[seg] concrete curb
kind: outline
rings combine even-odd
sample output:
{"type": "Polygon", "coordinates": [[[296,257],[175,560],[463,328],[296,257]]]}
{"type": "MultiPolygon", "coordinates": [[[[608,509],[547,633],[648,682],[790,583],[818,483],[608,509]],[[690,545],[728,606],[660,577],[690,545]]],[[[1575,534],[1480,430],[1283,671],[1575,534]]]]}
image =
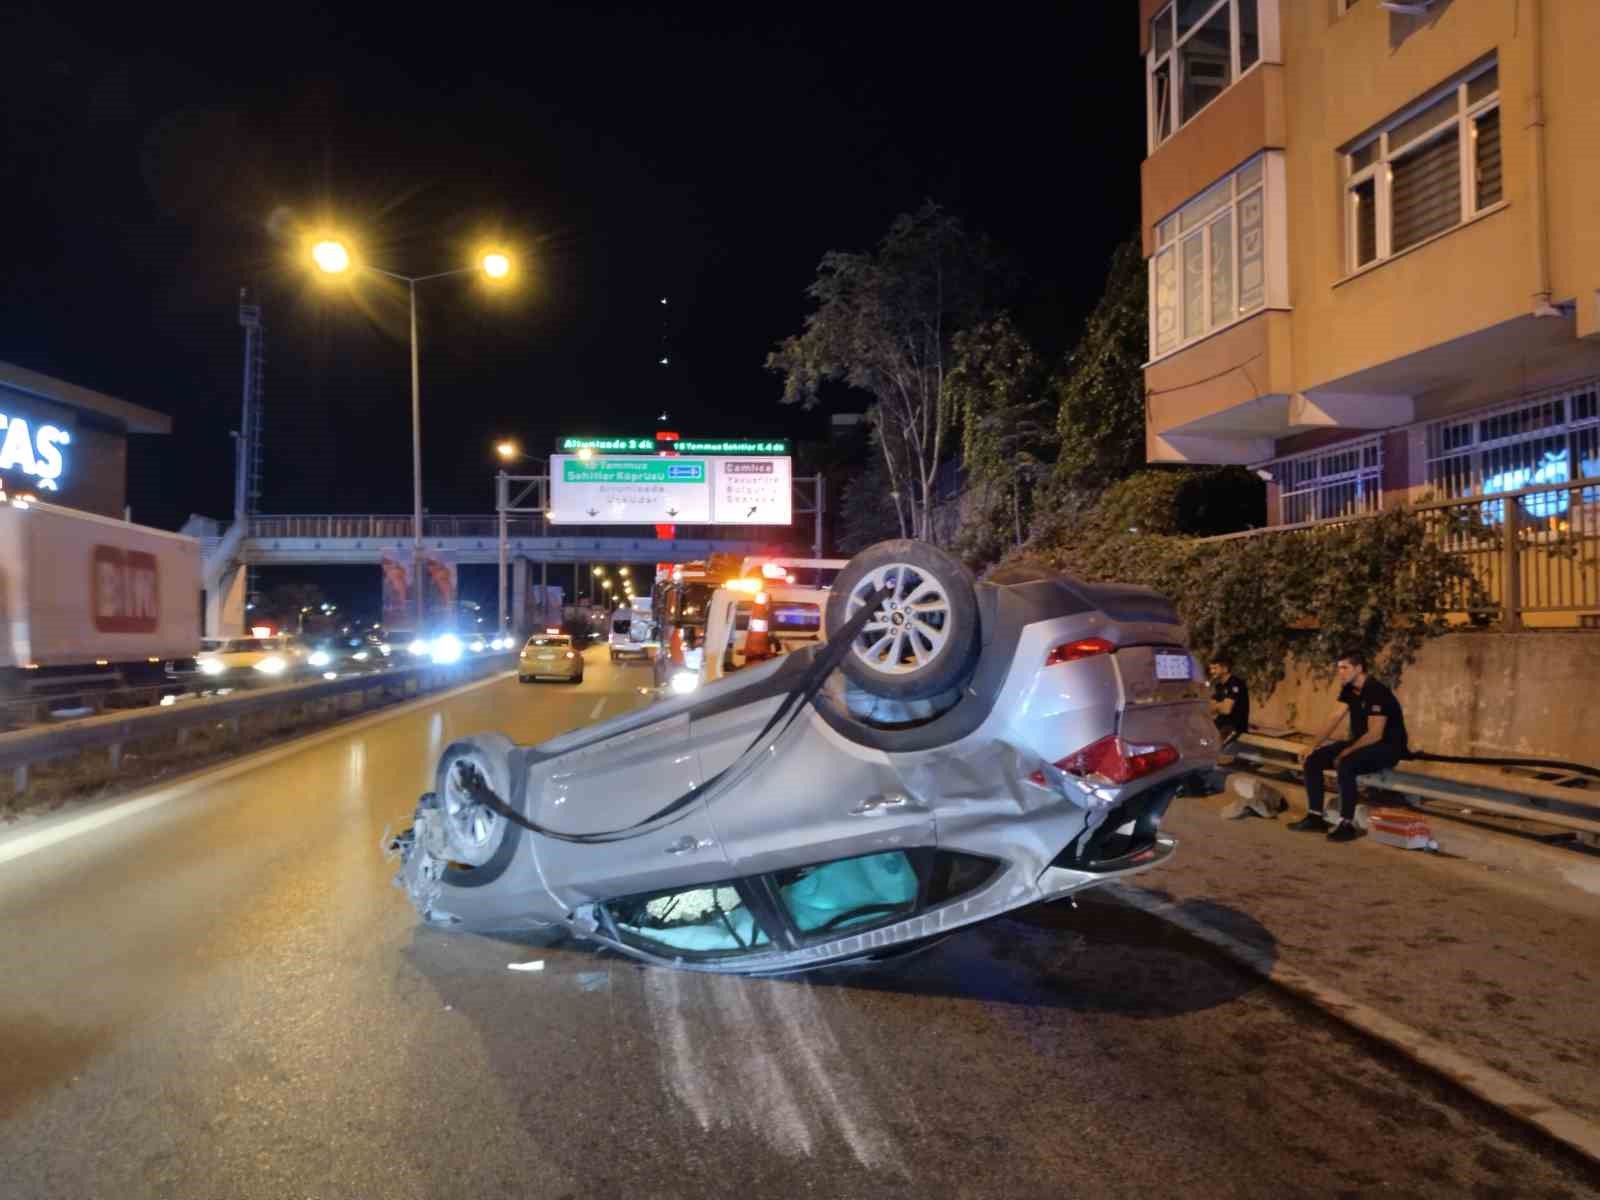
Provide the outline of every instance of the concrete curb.
{"type": "Polygon", "coordinates": [[[1426,1035],[1220,931],[1182,911],[1181,906],[1158,898],[1138,886],[1110,882],[1103,889],[1120,901],[1168,923],[1217,948],[1242,967],[1306,1001],[1338,1021],[1388,1045],[1412,1060],[1584,1157],[1591,1164],[1600,1168],[1600,1126],[1563,1108],[1506,1075],[1465,1056],[1426,1035]]]}
{"type": "Polygon", "coordinates": [[[515,671],[498,671],[460,685],[388,706],[378,711],[331,724],[264,750],[246,752],[172,781],[115,797],[83,810],[35,821],[23,827],[0,835],[0,865],[187,795],[197,790],[327,742],[512,677],[515,671]]]}

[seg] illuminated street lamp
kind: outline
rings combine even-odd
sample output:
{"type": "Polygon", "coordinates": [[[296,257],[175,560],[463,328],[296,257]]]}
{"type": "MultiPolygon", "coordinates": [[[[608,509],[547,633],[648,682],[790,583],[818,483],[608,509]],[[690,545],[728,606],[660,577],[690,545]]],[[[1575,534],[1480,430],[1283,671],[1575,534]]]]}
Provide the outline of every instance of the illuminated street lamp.
{"type": "Polygon", "coordinates": [[[628,576],[630,570],[627,565],[619,566],[619,574],[624,577],[628,576]]]}
{"type": "Polygon", "coordinates": [[[311,252],[316,265],[325,272],[333,274],[343,273],[350,267],[350,259],[347,249],[338,241],[324,241],[316,244],[311,252]]]}
{"type": "Polygon", "coordinates": [[[420,384],[416,285],[422,282],[481,271],[490,278],[503,279],[510,273],[511,261],[506,254],[496,251],[484,254],[477,265],[421,276],[407,276],[358,261],[344,242],[331,238],[318,241],[311,247],[310,256],[318,270],[328,275],[342,275],[356,267],[407,284],[409,298],[412,399],[414,523],[413,538],[413,586],[416,593],[416,620],[418,632],[423,628],[422,547],[423,532],[422,513],[420,421],[420,384]]]}

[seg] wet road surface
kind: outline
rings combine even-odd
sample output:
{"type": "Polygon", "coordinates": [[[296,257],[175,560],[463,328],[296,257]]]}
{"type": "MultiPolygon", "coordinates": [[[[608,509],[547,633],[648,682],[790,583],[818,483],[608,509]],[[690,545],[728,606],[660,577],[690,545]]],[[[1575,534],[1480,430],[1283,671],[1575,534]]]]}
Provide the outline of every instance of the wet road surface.
{"type": "Polygon", "coordinates": [[[384,828],[404,825],[444,743],[487,728],[531,742],[638,704],[649,666],[608,664],[603,647],[590,649],[584,685],[497,683],[411,710],[0,866],[0,1159],[5,1197],[603,1197],[1524,1196],[1591,1196],[1595,1180],[1485,1109],[1234,969],[1197,942],[1106,898],[1035,908],[958,936],[898,964],[769,981],[654,970],[565,940],[491,938],[421,929],[377,848],[384,828]]]}

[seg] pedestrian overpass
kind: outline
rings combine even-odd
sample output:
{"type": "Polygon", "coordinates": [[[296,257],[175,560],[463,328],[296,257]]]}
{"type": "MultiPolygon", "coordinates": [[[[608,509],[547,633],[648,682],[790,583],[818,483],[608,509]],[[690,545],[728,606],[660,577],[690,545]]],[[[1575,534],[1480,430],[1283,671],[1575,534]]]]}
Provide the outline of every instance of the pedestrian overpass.
{"type": "MultiPolygon", "coordinates": [[[[501,516],[489,515],[431,515],[423,517],[423,547],[459,564],[507,563],[510,625],[519,625],[516,615],[526,612],[530,588],[542,585],[547,565],[611,562],[680,562],[706,558],[713,553],[793,555],[806,553],[789,526],[679,527],[690,536],[665,539],[640,535],[649,527],[596,526],[578,534],[568,525],[555,535],[542,516],[506,516],[502,551],[501,516]]],[[[245,567],[256,566],[313,565],[371,565],[376,573],[385,557],[409,561],[413,553],[413,518],[409,515],[248,515],[229,524],[194,516],[182,530],[202,543],[206,636],[237,636],[245,630],[245,567]]]]}

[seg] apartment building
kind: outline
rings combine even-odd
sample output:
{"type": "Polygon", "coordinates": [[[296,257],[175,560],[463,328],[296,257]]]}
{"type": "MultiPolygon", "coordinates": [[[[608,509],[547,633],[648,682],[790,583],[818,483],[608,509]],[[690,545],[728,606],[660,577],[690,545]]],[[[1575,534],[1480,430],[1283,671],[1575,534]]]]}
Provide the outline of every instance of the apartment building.
{"type": "Polygon", "coordinates": [[[1150,279],[1150,351],[1145,373],[1149,461],[1246,464],[1267,475],[1273,523],[1326,520],[1431,496],[1445,500],[1600,475],[1600,0],[1138,0],[1147,107],[1147,156],[1142,166],[1142,232],[1150,279]]]}

